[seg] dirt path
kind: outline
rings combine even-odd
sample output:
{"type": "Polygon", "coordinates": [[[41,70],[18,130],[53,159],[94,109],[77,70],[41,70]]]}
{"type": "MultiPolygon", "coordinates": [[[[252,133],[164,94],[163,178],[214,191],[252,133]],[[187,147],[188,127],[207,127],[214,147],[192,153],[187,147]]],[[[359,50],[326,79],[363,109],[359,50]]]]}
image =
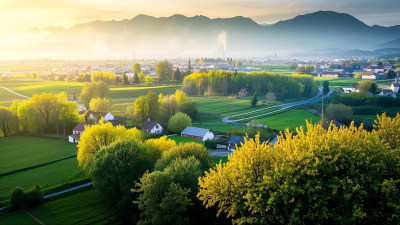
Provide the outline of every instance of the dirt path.
{"type": "Polygon", "coordinates": [[[13,91],[3,86],[0,86],[0,88],[2,88],[11,93],[27,99],[31,99],[31,97],[26,96],[13,91]]]}

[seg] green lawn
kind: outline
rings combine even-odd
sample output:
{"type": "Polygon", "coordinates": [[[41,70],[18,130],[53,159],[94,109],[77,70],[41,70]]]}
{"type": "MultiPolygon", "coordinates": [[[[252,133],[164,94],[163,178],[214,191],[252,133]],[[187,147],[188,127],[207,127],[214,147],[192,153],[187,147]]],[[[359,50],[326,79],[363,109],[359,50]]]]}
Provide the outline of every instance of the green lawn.
{"type": "Polygon", "coordinates": [[[31,188],[35,185],[39,185],[43,193],[67,184],[85,180],[89,178],[82,169],[78,167],[78,163],[76,158],[71,158],[45,166],[32,169],[0,177],[0,203],[6,203],[9,199],[9,195],[13,188],[18,186],[23,188],[27,190],[31,188]]]}
{"type": "MultiPolygon", "coordinates": [[[[353,82],[354,83],[358,83],[361,79],[351,78],[330,78],[318,77],[313,78],[318,81],[322,84],[323,81],[329,81],[329,85],[333,87],[352,87],[353,82]]],[[[394,79],[387,79],[383,80],[372,80],[377,83],[379,87],[389,87],[391,84],[393,80],[394,79]]]]}
{"type": "MultiPolygon", "coordinates": [[[[9,92],[2,88],[0,88],[0,105],[3,106],[7,106],[11,105],[13,100],[21,100],[26,99],[22,97],[9,92]]],[[[0,81],[0,86],[2,85],[0,81]]]]}
{"type": "MultiPolygon", "coordinates": [[[[37,218],[45,224],[113,224],[116,222],[115,217],[116,212],[106,207],[103,203],[98,192],[93,189],[74,194],[45,203],[35,208],[29,210],[27,211],[37,218]]],[[[17,212],[5,213],[0,213],[0,224],[22,224],[26,225],[33,224],[37,224],[34,220],[22,211],[15,211],[17,212]]]]}
{"type": "Polygon", "coordinates": [[[7,172],[40,164],[76,155],[76,145],[64,141],[45,138],[31,137],[13,136],[9,136],[11,137],[0,138],[0,173],[7,172]]]}
{"type": "Polygon", "coordinates": [[[173,136],[168,136],[168,139],[173,140],[178,144],[180,143],[193,142],[198,143],[203,145],[205,143],[202,141],[186,137],[184,137],[179,135],[175,135],[173,136]]]}
{"type": "Polygon", "coordinates": [[[301,126],[305,127],[306,123],[305,121],[307,120],[312,123],[314,123],[319,122],[320,118],[316,116],[309,111],[305,110],[288,110],[290,111],[285,111],[285,112],[263,118],[259,118],[258,120],[262,123],[266,125],[270,128],[283,131],[287,128],[292,131],[297,127],[301,126]]]}
{"type": "Polygon", "coordinates": [[[214,164],[219,164],[220,162],[221,161],[223,162],[221,163],[225,163],[229,160],[228,159],[227,157],[223,157],[213,156],[213,160],[214,164]]]}
{"type": "Polygon", "coordinates": [[[203,128],[210,129],[213,131],[217,132],[221,132],[225,133],[231,130],[240,130],[243,128],[227,124],[218,124],[206,125],[202,124],[196,125],[198,124],[192,126],[203,128]]]}

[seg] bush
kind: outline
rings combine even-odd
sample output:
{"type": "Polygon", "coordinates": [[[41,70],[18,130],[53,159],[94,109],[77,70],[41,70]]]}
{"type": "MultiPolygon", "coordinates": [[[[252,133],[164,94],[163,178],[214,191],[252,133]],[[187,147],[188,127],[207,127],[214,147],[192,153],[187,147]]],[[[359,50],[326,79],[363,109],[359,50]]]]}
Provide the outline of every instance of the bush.
{"type": "Polygon", "coordinates": [[[15,187],[12,191],[10,197],[10,203],[12,207],[17,209],[22,208],[24,209],[33,207],[41,203],[43,198],[42,192],[40,190],[39,186],[35,185],[30,191],[26,192],[21,188],[19,187],[15,187]]]}
{"type": "Polygon", "coordinates": [[[356,115],[373,115],[380,114],[384,111],[383,110],[381,107],[365,106],[354,106],[356,107],[352,107],[353,113],[356,115]]]}
{"type": "Polygon", "coordinates": [[[227,144],[226,141],[220,140],[207,140],[206,142],[205,140],[205,144],[204,142],[206,148],[211,149],[216,149],[218,144],[225,145],[227,144]]]}
{"type": "Polygon", "coordinates": [[[351,120],[353,114],[352,109],[350,106],[346,106],[343,104],[329,104],[326,111],[329,118],[330,119],[334,120],[341,121],[351,120]]]}
{"type": "Polygon", "coordinates": [[[179,133],[188,126],[191,126],[192,122],[191,118],[187,115],[183,113],[177,112],[174,116],[169,119],[168,126],[168,130],[175,133],[179,133]]]}

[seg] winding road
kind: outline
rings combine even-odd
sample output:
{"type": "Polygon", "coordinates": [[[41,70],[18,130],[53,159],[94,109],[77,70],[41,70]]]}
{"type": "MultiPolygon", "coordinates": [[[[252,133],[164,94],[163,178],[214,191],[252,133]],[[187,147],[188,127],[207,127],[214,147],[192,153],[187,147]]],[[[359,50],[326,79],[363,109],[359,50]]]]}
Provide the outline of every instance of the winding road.
{"type": "MultiPolygon", "coordinates": [[[[227,116],[222,119],[223,124],[224,123],[233,123],[237,122],[250,120],[254,118],[256,118],[268,116],[287,109],[293,107],[305,104],[317,102],[321,100],[322,92],[322,88],[319,88],[318,94],[309,99],[296,102],[289,103],[278,105],[268,107],[247,112],[234,115],[227,116]],[[257,113],[257,112],[261,112],[258,114],[251,116],[239,119],[235,119],[233,118],[241,116],[245,115],[249,115],[257,113]],[[270,111],[263,113],[263,111],[267,110],[277,108],[276,110],[270,111]]],[[[331,96],[330,95],[334,92],[331,90],[323,97],[327,98],[331,96]]]]}

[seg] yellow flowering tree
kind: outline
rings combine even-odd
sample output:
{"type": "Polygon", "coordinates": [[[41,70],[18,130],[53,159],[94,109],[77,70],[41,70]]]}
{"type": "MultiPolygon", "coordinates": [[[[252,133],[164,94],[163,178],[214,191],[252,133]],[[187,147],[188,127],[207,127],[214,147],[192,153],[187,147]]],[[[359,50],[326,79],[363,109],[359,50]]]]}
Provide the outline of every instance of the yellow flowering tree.
{"type": "Polygon", "coordinates": [[[206,207],[218,206],[218,214],[226,214],[235,224],[400,224],[400,163],[399,151],[391,148],[374,132],[368,132],[361,127],[357,128],[352,124],[347,128],[343,127],[339,128],[331,124],[327,131],[320,125],[313,125],[307,124],[307,133],[301,128],[297,130],[298,136],[287,131],[279,137],[273,148],[268,144],[259,142],[258,136],[254,139],[247,141],[230,156],[227,163],[221,163],[215,168],[206,173],[204,177],[199,178],[200,191],[198,197],[206,207]]]}

